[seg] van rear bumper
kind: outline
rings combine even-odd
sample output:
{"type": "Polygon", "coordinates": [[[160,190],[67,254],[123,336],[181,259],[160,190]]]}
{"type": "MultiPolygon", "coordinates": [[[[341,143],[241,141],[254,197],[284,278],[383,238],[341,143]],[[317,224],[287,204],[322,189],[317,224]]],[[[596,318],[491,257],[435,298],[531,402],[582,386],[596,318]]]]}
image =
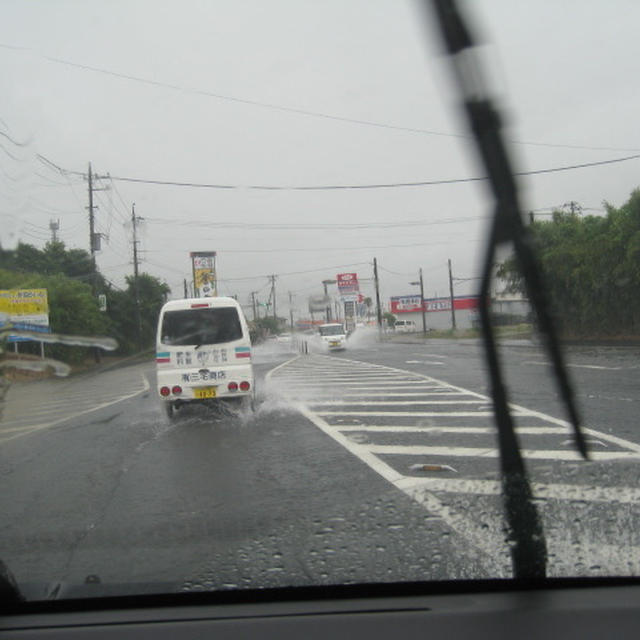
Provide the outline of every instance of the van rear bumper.
{"type": "Polygon", "coordinates": [[[230,367],[221,367],[214,370],[183,369],[171,368],[167,369],[157,368],[157,393],[163,400],[187,402],[215,398],[226,398],[248,396],[252,395],[254,390],[254,377],[251,365],[238,365],[230,367]],[[244,382],[249,382],[249,390],[242,391],[239,386],[244,382]],[[229,389],[229,383],[235,383],[237,391],[233,391],[229,389]],[[169,390],[169,395],[163,395],[160,390],[164,388],[169,390]],[[180,392],[175,394],[175,387],[180,387],[180,392]],[[204,389],[207,397],[202,397],[204,389]]]}

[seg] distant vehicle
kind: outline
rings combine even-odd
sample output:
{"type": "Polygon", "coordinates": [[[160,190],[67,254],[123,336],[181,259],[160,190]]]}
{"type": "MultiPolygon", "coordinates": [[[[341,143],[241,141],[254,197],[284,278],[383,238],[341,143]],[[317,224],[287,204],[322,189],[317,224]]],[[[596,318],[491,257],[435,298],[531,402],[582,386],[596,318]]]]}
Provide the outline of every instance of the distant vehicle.
{"type": "Polygon", "coordinates": [[[329,323],[318,326],[318,333],[323,343],[327,346],[329,350],[338,350],[347,348],[346,347],[347,334],[343,324],[338,323],[329,323]]]}
{"type": "Polygon", "coordinates": [[[293,340],[291,334],[287,333],[282,333],[277,336],[277,340],[278,342],[289,343],[293,340]]]}
{"type": "Polygon", "coordinates": [[[158,319],[156,360],[157,366],[157,390],[171,419],[181,405],[192,402],[207,402],[219,400],[243,400],[249,403],[253,396],[254,379],[251,361],[251,345],[247,323],[241,308],[235,299],[224,297],[186,299],[167,302],[162,308],[158,319]]]}
{"type": "Polygon", "coordinates": [[[395,331],[400,332],[416,332],[416,325],[414,321],[410,320],[397,320],[394,325],[395,331]]]}

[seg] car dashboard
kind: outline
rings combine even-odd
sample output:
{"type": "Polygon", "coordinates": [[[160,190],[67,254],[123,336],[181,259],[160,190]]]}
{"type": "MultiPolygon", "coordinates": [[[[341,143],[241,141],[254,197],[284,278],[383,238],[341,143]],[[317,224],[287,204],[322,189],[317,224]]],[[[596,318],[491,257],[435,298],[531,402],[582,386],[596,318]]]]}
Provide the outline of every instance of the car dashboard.
{"type": "Polygon", "coordinates": [[[165,638],[342,638],[365,637],[371,640],[393,637],[500,638],[637,638],[640,627],[640,585],[637,580],[555,581],[545,587],[518,584],[515,588],[502,580],[473,585],[449,583],[436,592],[437,585],[383,585],[331,588],[320,587],[255,591],[246,593],[199,593],[42,602],[16,605],[0,622],[0,638],[165,638]]]}

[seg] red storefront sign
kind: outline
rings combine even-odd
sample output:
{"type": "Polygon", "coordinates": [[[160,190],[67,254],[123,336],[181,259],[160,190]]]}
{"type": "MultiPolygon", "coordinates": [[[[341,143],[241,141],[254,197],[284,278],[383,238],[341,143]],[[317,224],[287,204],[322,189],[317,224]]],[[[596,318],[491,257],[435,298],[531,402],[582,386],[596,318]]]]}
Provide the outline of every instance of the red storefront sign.
{"type": "MultiPolygon", "coordinates": [[[[391,298],[391,312],[394,314],[399,314],[411,312],[420,312],[422,309],[420,302],[420,296],[396,296],[391,298]]],[[[424,299],[424,308],[426,312],[450,311],[451,307],[451,301],[449,297],[424,299]]],[[[477,309],[479,305],[480,296],[467,296],[463,297],[454,297],[454,310],[477,309]]]]}
{"type": "Polygon", "coordinates": [[[357,273],[345,273],[336,275],[337,284],[340,295],[355,293],[359,293],[359,285],[358,280],[357,273]]]}

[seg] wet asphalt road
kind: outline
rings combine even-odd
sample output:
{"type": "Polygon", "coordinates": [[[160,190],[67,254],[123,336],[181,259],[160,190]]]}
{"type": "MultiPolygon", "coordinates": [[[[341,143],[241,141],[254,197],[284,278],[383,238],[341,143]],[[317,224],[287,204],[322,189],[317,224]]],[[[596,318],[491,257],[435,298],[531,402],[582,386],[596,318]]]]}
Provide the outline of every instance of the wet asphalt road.
{"type": "MultiPolygon", "coordinates": [[[[260,402],[255,414],[233,414],[186,408],[176,422],[169,423],[155,395],[152,364],[128,368],[127,375],[145,377],[152,387],[122,401],[105,400],[103,408],[66,420],[51,407],[52,424],[35,431],[0,421],[0,511],[0,555],[20,582],[82,584],[88,575],[98,576],[103,584],[133,585],[127,590],[235,588],[337,583],[489,577],[508,574],[505,545],[491,554],[479,538],[502,539],[499,497],[492,492],[490,482],[496,478],[497,461],[487,457],[494,436],[479,433],[490,420],[453,412],[444,404],[444,418],[396,415],[423,411],[405,391],[424,386],[418,376],[428,376],[471,393],[487,394],[484,365],[478,347],[471,342],[385,343],[363,340],[346,351],[283,366],[268,385],[264,374],[293,357],[283,348],[256,349],[255,362],[260,402]],[[312,407],[302,413],[288,381],[302,379],[308,370],[311,386],[355,367],[345,360],[367,363],[343,378],[356,388],[386,372],[368,368],[374,364],[399,369],[397,393],[370,415],[348,415],[372,410],[367,401],[345,400],[346,418],[334,407],[312,407]],[[434,461],[430,455],[401,450],[436,442],[459,454],[436,458],[456,468],[456,474],[431,473],[435,483],[452,478],[471,482],[469,491],[434,489],[440,511],[436,513],[405,482],[430,482],[409,470],[410,462],[434,461]],[[396,487],[375,467],[379,464],[401,476],[396,487]],[[338,439],[328,436],[330,429],[342,427],[338,439]],[[469,455],[468,448],[480,446],[484,454],[469,455]],[[448,428],[455,439],[442,439],[448,428]]],[[[589,556],[596,544],[605,551],[617,573],[640,573],[638,554],[638,450],[640,431],[636,418],[638,349],[570,349],[569,359],[586,425],[621,442],[594,436],[594,449],[622,458],[585,463],[546,457],[531,460],[532,478],[553,491],[539,503],[546,523],[562,522],[567,538],[553,552],[571,554],[558,573],[596,574],[613,570],[589,556]],[[620,491],[620,503],[597,493],[598,486],[620,491]],[[587,493],[564,494],[568,485],[589,488],[587,493]],[[589,527],[585,545],[578,538],[583,527],[589,527]]],[[[543,433],[554,431],[548,418],[563,419],[544,356],[536,347],[510,344],[504,350],[513,402],[546,416],[524,416],[543,433]]],[[[545,435],[531,448],[557,452],[561,436],[545,435]]],[[[74,385],[67,385],[65,408],[73,404],[74,385]]],[[[462,400],[474,409],[483,409],[482,400],[462,400]]],[[[105,377],[94,382],[103,394],[108,387],[105,377]]],[[[475,398],[454,390],[458,398],[475,398]]],[[[77,394],[86,403],[87,391],[77,394]]]]}

